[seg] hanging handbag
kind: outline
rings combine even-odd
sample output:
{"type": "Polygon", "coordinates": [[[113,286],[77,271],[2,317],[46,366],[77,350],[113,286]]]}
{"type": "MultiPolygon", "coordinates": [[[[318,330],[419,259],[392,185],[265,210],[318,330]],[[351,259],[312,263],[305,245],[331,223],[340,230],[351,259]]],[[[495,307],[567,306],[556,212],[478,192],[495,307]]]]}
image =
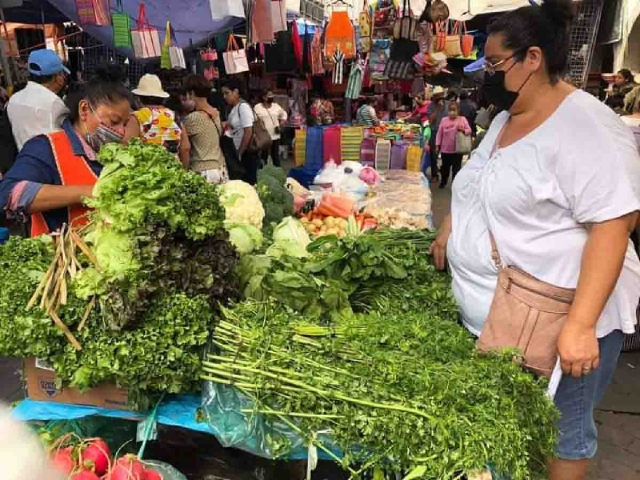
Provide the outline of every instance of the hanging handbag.
{"type": "Polygon", "coordinates": [[[467,33],[466,21],[461,22],[462,28],[461,43],[461,47],[462,55],[466,58],[470,57],[473,52],[474,44],[474,36],[467,33]]]}
{"type": "Polygon", "coordinates": [[[446,36],[445,45],[445,52],[448,58],[453,58],[458,57],[462,55],[461,45],[460,28],[460,22],[455,22],[450,34],[446,36]]]}
{"type": "Polygon", "coordinates": [[[434,52],[444,52],[446,48],[447,38],[448,22],[435,22],[435,32],[434,41],[432,45],[434,52]]]}
{"type": "Polygon", "coordinates": [[[170,58],[170,62],[171,68],[176,69],[185,69],[187,67],[183,49],[180,47],[178,45],[174,30],[170,26],[170,33],[171,43],[169,49],[170,58]]]}
{"type": "Polygon", "coordinates": [[[131,17],[125,12],[122,4],[122,0],[116,0],[116,5],[115,12],[111,14],[111,21],[113,28],[113,32],[114,46],[124,48],[132,48],[131,27],[131,17]]]}
{"type": "Polygon", "coordinates": [[[216,20],[227,20],[229,17],[246,18],[243,1],[235,0],[209,0],[209,2],[211,13],[211,19],[216,20]]]}
{"type": "Polygon", "coordinates": [[[144,59],[159,57],[162,51],[160,42],[158,29],[150,25],[146,15],[146,9],[145,4],[141,1],[139,8],[137,23],[137,28],[132,30],[131,34],[134,51],[137,58],[144,59]]]}
{"type": "Polygon", "coordinates": [[[111,26],[109,11],[109,0],[75,0],[76,8],[79,24],[83,25],[111,26]]]}
{"type": "Polygon", "coordinates": [[[234,36],[232,34],[228,36],[227,49],[223,54],[223,58],[225,69],[228,75],[239,74],[250,70],[245,50],[239,48],[234,36]]]}
{"type": "Polygon", "coordinates": [[[436,24],[435,23],[448,20],[450,15],[449,9],[447,5],[441,0],[427,0],[425,8],[420,18],[420,22],[424,22],[423,21],[436,24]]]}
{"type": "Polygon", "coordinates": [[[412,17],[410,4],[409,0],[404,0],[403,3],[402,16],[394,21],[393,36],[394,39],[405,39],[415,41],[417,41],[417,33],[418,21],[412,17]]]}
{"type": "Polygon", "coordinates": [[[367,5],[367,1],[365,0],[362,12],[359,15],[358,19],[358,23],[360,31],[360,36],[365,37],[370,37],[372,33],[371,30],[372,23],[369,6],[367,5]]]}
{"type": "MultiPolygon", "coordinates": [[[[538,279],[516,267],[503,265],[494,236],[489,232],[492,248],[492,258],[499,271],[498,281],[488,316],[476,346],[481,352],[500,351],[511,348],[520,349],[525,368],[538,375],[550,378],[557,362],[557,345],[560,334],[565,323],[575,295],[575,290],[555,286],[538,279]]],[[[494,145],[492,155],[498,147],[504,128],[494,145]]]]}

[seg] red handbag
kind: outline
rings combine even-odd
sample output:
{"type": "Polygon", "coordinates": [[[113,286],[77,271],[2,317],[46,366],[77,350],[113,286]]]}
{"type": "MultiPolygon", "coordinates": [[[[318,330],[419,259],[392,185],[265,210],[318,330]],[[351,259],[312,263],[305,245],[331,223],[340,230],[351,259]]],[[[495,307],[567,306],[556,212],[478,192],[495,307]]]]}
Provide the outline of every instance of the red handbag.
{"type": "Polygon", "coordinates": [[[466,58],[470,57],[473,51],[474,43],[474,36],[467,33],[466,22],[461,22],[462,27],[461,44],[462,55],[466,58]]]}

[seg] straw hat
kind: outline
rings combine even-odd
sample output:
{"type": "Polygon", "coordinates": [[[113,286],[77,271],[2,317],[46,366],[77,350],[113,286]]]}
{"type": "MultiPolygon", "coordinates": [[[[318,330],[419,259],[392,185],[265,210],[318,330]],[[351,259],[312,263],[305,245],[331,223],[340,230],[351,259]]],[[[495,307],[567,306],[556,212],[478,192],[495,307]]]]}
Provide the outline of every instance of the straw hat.
{"type": "Polygon", "coordinates": [[[151,74],[145,74],[140,80],[138,86],[132,93],[139,96],[151,97],[164,98],[168,98],[171,96],[163,90],[161,82],[158,76],[151,74]]]}
{"type": "Polygon", "coordinates": [[[432,97],[443,96],[445,95],[445,91],[443,87],[441,86],[436,86],[431,93],[432,97]]]}

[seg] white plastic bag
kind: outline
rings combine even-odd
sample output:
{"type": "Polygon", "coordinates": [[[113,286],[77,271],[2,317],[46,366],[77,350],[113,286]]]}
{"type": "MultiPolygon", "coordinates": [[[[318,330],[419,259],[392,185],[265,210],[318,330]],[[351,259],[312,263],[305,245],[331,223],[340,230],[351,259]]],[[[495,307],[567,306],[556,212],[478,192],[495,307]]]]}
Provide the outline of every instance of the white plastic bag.
{"type": "Polygon", "coordinates": [[[209,0],[212,17],[215,20],[224,19],[228,17],[233,17],[246,18],[243,2],[242,0],[209,0]]]}

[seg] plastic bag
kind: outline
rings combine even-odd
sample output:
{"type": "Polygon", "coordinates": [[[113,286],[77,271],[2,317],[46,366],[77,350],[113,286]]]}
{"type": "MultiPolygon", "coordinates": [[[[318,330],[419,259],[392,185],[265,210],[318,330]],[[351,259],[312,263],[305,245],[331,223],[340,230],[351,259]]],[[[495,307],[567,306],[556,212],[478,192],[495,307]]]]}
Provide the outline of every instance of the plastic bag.
{"type": "Polygon", "coordinates": [[[360,202],[369,193],[369,186],[356,175],[344,175],[341,181],[334,184],[333,190],[336,192],[347,194],[360,202]]]}
{"type": "Polygon", "coordinates": [[[318,173],[314,180],[314,184],[318,185],[320,184],[327,185],[331,185],[335,183],[340,181],[344,173],[342,169],[338,167],[334,161],[330,160],[325,164],[323,169],[318,173]]]}
{"type": "Polygon", "coordinates": [[[186,476],[170,465],[166,463],[160,461],[154,460],[144,460],[144,463],[151,468],[162,475],[162,480],[188,480],[186,476]]]}

